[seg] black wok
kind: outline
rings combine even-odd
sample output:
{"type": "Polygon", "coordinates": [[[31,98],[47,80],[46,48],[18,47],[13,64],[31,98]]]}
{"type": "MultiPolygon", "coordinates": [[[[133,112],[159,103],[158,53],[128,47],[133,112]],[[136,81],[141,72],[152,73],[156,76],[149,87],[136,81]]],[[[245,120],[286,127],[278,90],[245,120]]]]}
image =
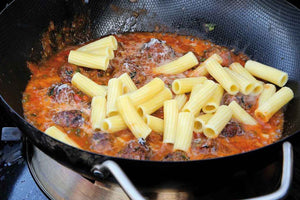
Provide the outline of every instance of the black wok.
{"type": "MultiPolygon", "coordinates": [[[[299,95],[300,73],[298,66],[300,66],[300,11],[283,1],[277,0],[253,1],[216,1],[194,0],[190,1],[182,0],[175,1],[169,0],[158,0],[148,1],[140,0],[133,2],[125,0],[119,1],[77,0],[72,1],[56,0],[46,0],[36,1],[15,1],[0,13],[0,104],[5,109],[7,116],[13,119],[17,125],[31,142],[43,151],[61,163],[85,176],[94,179],[98,177],[91,171],[96,164],[100,164],[107,160],[114,160],[136,181],[149,178],[182,178],[189,179],[209,171],[226,173],[243,167],[254,167],[259,163],[265,162],[273,157],[275,151],[280,148],[282,142],[289,140],[300,131],[300,99],[299,95]],[[209,39],[218,44],[233,48],[237,52],[242,51],[253,59],[278,68],[289,73],[289,81],[287,85],[293,89],[295,97],[286,108],[283,138],[274,144],[249,152],[221,158],[195,161],[181,162],[142,161],[110,157],[77,149],[62,143],[48,136],[34,127],[24,120],[22,106],[22,94],[30,77],[30,72],[26,64],[26,60],[36,62],[42,58],[41,49],[41,42],[42,34],[46,32],[51,20],[58,28],[50,33],[50,37],[63,26],[70,26],[72,21],[79,16],[84,16],[84,25],[78,30],[72,30],[67,37],[71,37],[71,44],[76,44],[105,35],[115,33],[143,31],[174,32],[180,34],[197,36],[209,39]],[[215,25],[214,30],[209,31],[207,23],[215,25]]],[[[52,49],[54,53],[57,49],[57,42],[53,37],[52,49]]]]}

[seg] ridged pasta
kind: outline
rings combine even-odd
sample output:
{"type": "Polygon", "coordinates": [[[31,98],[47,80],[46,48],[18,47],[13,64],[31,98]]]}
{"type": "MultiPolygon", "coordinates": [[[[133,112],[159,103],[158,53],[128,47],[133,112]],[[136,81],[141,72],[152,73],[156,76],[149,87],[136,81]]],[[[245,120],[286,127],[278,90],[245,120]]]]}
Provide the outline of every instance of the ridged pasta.
{"type": "Polygon", "coordinates": [[[207,102],[203,108],[204,109],[202,109],[204,113],[212,113],[216,111],[220,104],[223,96],[224,90],[221,85],[217,84],[216,83],[217,87],[213,95],[207,102]]]}
{"type": "Polygon", "coordinates": [[[142,116],[147,114],[151,114],[155,112],[157,110],[163,106],[164,101],[168,100],[172,98],[172,93],[168,88],[164,88],[164,89],[154,96],[153,98],[138,106],[138,113],[142,116]]]}
{"type": "Polygon", "coordinates": [[[186,93],[191,92],[192,89],[195,85],[204,83],[205,80],[207,80],[207,78],[203,76],[204,77],[187,78],[177,79],[173,81],[172,85],[172,89],[175,94],[182,94],[186,93]]]}
{"type": "Polygon", "coordinates": [[[180,112],[181,110],[187,101],[188,99],[187,95],[183,94],[180,94],[176,95],[174,99],[177,101],[178,109],[180,112]]]}
{"type": "Polygon", "coordinates": [[[108,83],[107,100],[107,116],[112,116],[118,114],[118,109],[116,103],[117,98],[122,95],[122,90],[123,90],[121,81],[120,80],[116,78],[111,78],[108,83]]]}
{"type": "Polygon", "coordinates": [[[163,134],[164,128],[164,120],[160,118],[150,115],[146,114],[148,115],[145,115],[145,121],[148,126],[155,132],[161,134],[163,134]]]}
{"type": "Polygon", "coordinates": [[[52,126],[50,127],[44,132],[48,135],[66,144],[70,145],[74,147],[81,148],[79,145],[70,138],[67,136],[68,135],[56,127],[54,126],[52,126]]]}
{"type": "Polygon", "coordinates": [[[127,95],[130,97],[130,98],[134,106],[136,106],[136,107],[149,100],[157,94],[162,90],[164,89],[164,82],[159,78],[154,78],[153,80],[148,83],[137,90],[127,95]]]}
{"type": "Polygon", "coordinates": [[[186,112],[180,112],[178,115],[178,120],[176,133],[176,137],[174,145],[174,150],[181,150],[187,152],[189,149],[191,145],[193,134],[194,121],[194,117],[192,113],[186,112]]]}
{"type": "Polygon", "coordinates": [[[178,119],[178,110],[177,101],[173,99],[172,100],[168,100],[164,102],[164,129],[163,142],[166,143],[173,143],[175,142],[176,130],[176,126],[178,119]]]}
{"type": "Polygon", "coordinates": [[[259,105],[261,105],[266,101],[274,94],[275,94],[276,90],[276,87],[272,84],[264,84],[264,88],[262,92],[259,97],[258,104],[259,105]]]}
{"type": "Polygon", "coordinates": [[[209,120],[206,124],[203,130],[204,135],[209,138],[214,138],[218,137],[218,136],[226,125],[230,120],[232,116],[232,112],[230,108],[227,106],[223,105],[219,107],[216,112],[209,120]]]}
{"type": "Polygon", "coordinates": [[[256,95],[260,94],[262,92],[263,88],[263,83],[257,80],[239,63],[235,62],[230,65],[230,69],[236,72],[244,77],[250,81],[253,82],[254,86],[254,88],[251,94],[256,95]]]}
{"type": "Polygon", "coordinates": [[[96,55],[101,56],[105,56],[109,58],[109,59],[113,59],[114,57],[114,52],[112,48],[110,47],[102,47],[88,51],[77,50],[77,51],[81,51],[85,53],[96,55]]]}
{"type": "Polygon", "coordinates": [[[123,92],[126,93],[132,92],[137,90],[137,87],[136,86],[130,77],[127,73],[123,73],[120,77],[117,78],[120,79],[123,85],[123,92]]]}
{"type": "Polygon", "coordinates": [[[182,109],[183,112],[190,112],[195,116],[199,113],[201,109],[206,103],[213,95],[216,89],[217,89],[217,85],[212,81],[210,80],[206,80],[208,81],[205,81],[202,87],[197,92],[192,95],[188,101],[184,106],[182,109]]]}
{"type": "Polygon", "coordinates": [[[106,90],[104,86],[99,85],[87,77],[78,72],[74,74],[71,81],[72,85],[73,85],[84,93],[92,97],[97,96],[106,96],[106,90]]]}
{"type": "Polygon", "coordinates": [[[120,115],[116,115],[105,119],[101,122],[101,130],[110,133],[112,133],[127,129],[127,126],[123,119],[120,115]]]}
{"type": "Polygon", "coordinates": [[[257,125],[257,123],[255,119],[240,106],[236,101],[233,101],[227,106],[231,109],[232,113],[232,117],[236,119],[238,121],[244,124],[251,125],[257,125]]]}
{"type": "Polygon", "coordinates": [[[96,96],[92,98],[91,107],[91,122],[93,130],[100,129],[101,123],[104,119],[106,115],[106,98],[103,96],[96,96]]]}
{"type": "Polygon", "coordinates": [[[212,59],[206,62],[206,68],[211,76],[213,76],[215,80],[217,80],[219,83],[229,94],[234,95],[238,93],[239,89],[238,85],[237,84],[229,75],[224,69],[215,59],[212,59]]]}
{"type": "Polygon", "coordinates": [[[245,67],[247,71],[248,71],[254,76],[270,82],[282,87],[285,85],[288,80],[288,75],[287,73],[277,69],[263,64],[252,60],[248,60],[245,64],[245,67]]]}
{"type": "Polygon", "coordinates": [[[223,61],[223,59],[217,54],[213,54],[202,63],[194,70],[190,73],[190,76],[196,77],[203,76],[209,75],[208,74],[208,72],[205,66],[207,61],[211,59],[213,59],[217,60],[217,62],[221,64],[223,61]]]}
{"type": "Polygon", "coordinates": [[[250,81],[241,75],[233,71],[226,67],[224,67],[225,70],[229,75],[237,84],[239,87],[240,92],[245,95],[249,95],[254,89],[254,83],[250,81]]]}
{"type": "Polygon", "coordinates": [[[115,50],[118,48],[118,43],[115,37],[113,36],[109,36],[105,37],[90,43],[81,47],[76,50],[79,51],[92,51],[99,48],[109,47],[115,50]]]}
{"type": "Polygon", "coordinates": [[[214,114],[211,113],[207,114],[201,115],[196,118],[195,117],[194,126],[194,132],[199,133],[203,132],[203,127],[204,129],[205,125],[213,115],[214,114]]]}
{"type": "Polygon", "coordinates": [[[154,69],[153,71],[154,73],[169,74],[176,74],[181,73],[193,67],[199,63],[196,57],[193,53],[194,52],[188,52],[188,53],[181,57],[169,63],[163,65],[154,69]]]}
{"type": "Polygon", "coordinates": [[[83,52],[71,50],[68,57],[68,62],[72,64],[78,65],[84,67],[95,69],[100,69],[105,71],[107,69],[109,62],[109,58],[106,56],[100,56],[83,52]]]}
{"type": "Polygon", "coordinates": [[[269,121],[270,118],[281,108],[286,104],[294,97],[294,93],[293,92],[290,88],[286,87],[283,87],[279,90],[261,105],[255,110],[255,116],[259,119],[265,122],[269,121]]]}
{"type": "Polygon", "coordinates": [[[143,138],[145,139],[151,132],[151,130],[141,117],[140,117],[132,103],[130,99],[127,95],[123,95],[119,97],[117,101],[117,105],[119,113],[122,117],[127,126],[131,131],[136,138],[143,138]]]}

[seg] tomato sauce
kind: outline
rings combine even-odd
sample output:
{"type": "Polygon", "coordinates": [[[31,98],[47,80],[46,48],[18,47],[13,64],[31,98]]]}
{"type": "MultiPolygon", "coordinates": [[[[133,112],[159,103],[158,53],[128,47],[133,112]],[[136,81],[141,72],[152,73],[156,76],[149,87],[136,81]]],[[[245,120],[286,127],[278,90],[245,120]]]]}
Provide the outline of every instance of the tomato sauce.
{"type": "MultiPolygon", "coordinates": [[[[31,63],[27,63],[32,73],[30,80],[23,95],[23,107],[26,120],[42,131],[54,125],[62,130],[84,150],[113,156],[117,156],[138,159],[162,160],[167,157],[173,160],[194,160],[225,156],[248,151],[268,145],[281,138],[284,117],[282,110],[277,112],[268,123],[259,122],[257,126],[247,126],[237,122],[232,119],[219,136],[215,139],[208,139],[201,133],[194,133],[191,149],[183,155],[172,157],[173,145],[162,143],[162,136],[152,131],[146,140],[147,149],[131,142],[137,140],[129,130],[125,130],[109,134],[92,130],[90,119],[91,109],[91,98],[72,86],[70,82],[72,76],[75,72],[79,72],[102,85],[107,85],[109,78],[118,77],[125,72],[129,74],[138,88],[149,82],[155,77],[160,77],[169,88],[173,80],[191,76],[193,69],[174,75],[161,75],[152,73],[153,68],[172,61],[190,51],[194,52],[200,63],[214,53],[218,54],[224,59],[223,66],[227,66],[233,62],[240,62],[243,66],[248,57],[241,53],[237,55],[225,47],[219,46],[208,41],[188,36],[181,36],[173,34],[149,33],[130,33],[115,36],[119,44],[118,48],[115,52],[115,58],[110,61],[110,65],[106,71],[89,69],[67,63],[69,51],[78,48],[78,46],[68,47],[46,60],[41,61],[38,65],[31,63]],[[148,156],[140,155],[152,151],[148,156]],[[134,158],[127,154],[135,154],[134,158]]],[[[257,106],[257,97],[240,95],[234,96],[225,93],[221,104],[228,104],[232,100],[236,100],[248,113],[254,117],[254,111],[257,106]]],[[[152,115],[163,118],[163,112],[161,108],[152,115]]]]}

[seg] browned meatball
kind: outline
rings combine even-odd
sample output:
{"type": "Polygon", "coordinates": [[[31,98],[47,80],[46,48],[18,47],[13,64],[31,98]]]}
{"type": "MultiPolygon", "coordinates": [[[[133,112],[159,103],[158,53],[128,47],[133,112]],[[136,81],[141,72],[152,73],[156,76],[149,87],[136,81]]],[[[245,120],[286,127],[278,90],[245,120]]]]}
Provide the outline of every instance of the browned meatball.
{"type": "Polygon", "coordinates": [[[81,111],[77,110],[70,110],[68,111],[62,111],[53,116],[53,119],[54,123],[60,126],[65,127],[70,127],[74,128],[79,127],[83,124],[84,120],[84,119],[82,116],[82,115],[81,111]]]}
{"type": "Polygon", "coordinates": [[[74,100],[74,95],[75,93],[70,85],[66,84],[58,84],[60,85],[55,85],[53,86],[49,89],[48,94],[52,99],[58,103],[69,103],[74,100]]]}
{"type": "Polygon", "coordinates": [[[253,106],[254,106],[257,100],[257,98],[256,96],[248,95],[244,95],[240,93],[239,93],[236,95],[231,95],[227,93],[225,93],[222,100],[222,103],[226,105],[229,105],[232,101],[236,101],[240,106],[246,110],[248,110],[253,106]]]}
{"type": "Polygon", "coordinates": [[[110,134],[108,133],[103,133],[97,132],[95,133],[94,133],[92,138],[91,141],[91,149],[93,149],[98,152],[102,152],[108,150],[110,150],[112,147],[112,139],[110,134]]]}
{"type": "Polygon", "coordinates": [[[70,83],[72,79],[72,77],[75,72],[77,68],[77,66],[76,66],[68,63],[60,67],[58,71],[58,75],[59,75],[63,83],[70,83]]]}
{"type": "Polygon", "coordinates": [[[228,137],[232,137],[236,135],[240,135],[244,134],[244,131],[240,124],[234,121],[230,121],[225,127],[220,134],[221,136],[228,137]]]}
{"type": "Polygon", "coordinates": [[[189,160],[189,158],[186,153],[187,152],[180,151],[176,151],[171,153],[170,153],[166,156],[164,157],[163,161],[185,161],[189,160]]]}
{"type": "Polygon", "coordinates": [[[141,160],[146,160],[150,159],[151,155],[152,155],[152,151],[150,147],[149,147],[145,144],[143,145],[134,140],[131,140],[128,145],[118,153],[118,156],[124,158],[134,159],[141,160]]]}

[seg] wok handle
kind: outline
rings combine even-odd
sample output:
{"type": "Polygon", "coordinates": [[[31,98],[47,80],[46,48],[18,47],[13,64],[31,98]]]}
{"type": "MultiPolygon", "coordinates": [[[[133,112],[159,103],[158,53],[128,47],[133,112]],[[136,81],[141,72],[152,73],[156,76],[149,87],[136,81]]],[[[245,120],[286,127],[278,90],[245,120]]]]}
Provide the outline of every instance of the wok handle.
{"type": "Polygon", "coordinates": [[[95,165],[92,169],[92,173],[96,176],[101,178],[105,178],[109,173],[107,172],[110,172],[115,178],[119,183],[127,195],[133,200],[145,200],[145,199],[139,192],[135,187],[127,176],[116,162],[109,160],[106,161],[101,164],[97,165],[95,165]]]}
{"type": "Polygon", "coordinates": [[[245,200],[274,200],[283,199],[286,195],[287,194],[291,184],[293,176],[293,151],[292,146],[290,142],[284,142],[282,147],[283,151],[283,161],[281,181],[281,184],[278,190],[266,195],[261,196],[247,199],[245,200]]]}

